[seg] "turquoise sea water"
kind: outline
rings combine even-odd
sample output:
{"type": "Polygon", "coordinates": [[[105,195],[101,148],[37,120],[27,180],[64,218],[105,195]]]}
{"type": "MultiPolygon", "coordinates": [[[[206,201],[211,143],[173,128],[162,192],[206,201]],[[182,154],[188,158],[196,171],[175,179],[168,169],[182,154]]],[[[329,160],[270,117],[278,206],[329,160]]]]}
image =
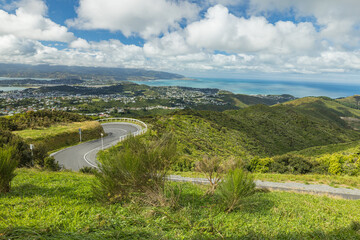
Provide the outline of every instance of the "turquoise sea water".
{"type": "Polygon", "coordinates": [[[216,88],[242,94],[271,94],[275,95],[280,94],[290,94],[296,97],[315,96],[327,96],[333,98],[343,97],[360,94],[360,83],[345,84],[341,83],[309,82],[293,81],[256,80],[230,79],[201,78],[198,78],[193,80],[168,80],[138,81],[133,81],[139,84],[144,84],[152,86],[181,86],[199,88],[216,88]]]}
{"type": "Polygon", "coordinates": [[[19,87],[0,87],[0,91],[5,91],[3,92],[9,91],[20,90],[20,91],[25,89],[27,88],[19,87]]]}

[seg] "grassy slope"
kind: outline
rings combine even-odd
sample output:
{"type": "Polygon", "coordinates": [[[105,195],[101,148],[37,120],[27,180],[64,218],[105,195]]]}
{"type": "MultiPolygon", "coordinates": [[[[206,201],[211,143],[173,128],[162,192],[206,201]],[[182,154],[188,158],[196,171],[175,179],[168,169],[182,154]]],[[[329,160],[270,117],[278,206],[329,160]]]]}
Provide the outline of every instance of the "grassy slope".
{"type": "Polygon", "coordinates": [[[85,141],[94,139],[98,138],[100,134],[103,130],[99,122],[95,121],[88,121],[84,122],[79,122],[60,124],[54,125],[48,128],[34,129],[29,129],[18,131],[14,131],[13,133],[18,135],[23,138],[27,143],[40,144],[47,146],[47,150],[50,151],[75,144],[79,141],[79,128],[83,129],[82,130],[82,140],[85,141]]]}
{"type": "Polygon", "coordinates": [[[180,184],[183,189],[180,201],[180,207],[176,209],[144,207],[127,204],[117,204],[109,205],[97,203],[93,198],[90,185],[94,177],[77,173],[65,172],[55,173],[21,169],[17,171],[18,175],[13,181],[13,191],[9,194],[0,197],[0,239],[217,239],[221,238],[236,239],[356,239],[360,237],[359,227],[351,223],[360,221],[359,201],[342,200],[319,196],[280,192],[259,192],[245,201],[242,209],[232,213],[226,214],[218,209],[211,198],[204,197],[204,190],[199,187],[188,184],[180,184]]]}
{"type": "Polygon", "coordinates": [[[174,133],[178,140],[178,150],[182,159],[187,159],[191,162],[202,159],[203,155],[215,155],[223,157],[228,157],[234,155],[246,158],[250,155],[247,147],[256,145],[253,143],[249,143],[244,134],[235,130],[224,128],[198,116],[190,115],[180,113],[180,114],[169,115],[152,119],[146,119],[145,121],[149,124],[149,128],[156,132],[171,131],[174,133]]]}
{"type": "MultiPolygon", "coordinates": [[[[222,113],[210,111],[180,111],[168,116],[158,117],[154,119],[146,119],[144,120],[151,123],[151,128],[157,131],[167,131],[172,130],[178,138],[181,146],[181,153],[197,159],[205,154],[210,154],[222,156],[228,156],[233,155],[242,157],[252,155],[261,155],[261,156],[282,154],[287,152],[304,149],[315,146],[332,144],[353,141],[360,138],[360,134],[346,127],[342,120],[338,117],[330,121],[327,117],[311,115],[304,110],[292,106],[282,105],[271,107],[260,105],[244,108],[246,109],[227,111],[222,113]]],[[[332,109],[324,108],[328,115],[333,115],[332,109]]]]}
{"type": "Polygon", "coordinates": [[[358,140],[359,141],[354,141],[345,143],[333,144],[321,146],[312,147],[297,151],[291,152],[291,153],[305,156],[310,157],[318,157],[325,154],[341,153],[345,153],[354,154],[360,152],[359,145],[360,147],[360,141],[358,140]]]}
{"type": "Polygon", "coordinates": [[[236,128],[240,128],[244,132],[251,138],[257,139],[266,149],[269,154],[280,154],[291,151],[303,149],[308,147],[350,141],[358,138],[360,134],[343,127],[337,124],[337,119],[332,121],[321,117],[315,117],[296,108],[283,105],[273,107],[269,107],[261,105],[251,107],[237,111],[228,111],[227,114],[235,120],[232,125],[237,124],[236,128]]]}
{"type": "Polygon", "coordinates": [[[360,105],[360,95],[353,95],[355,96],[345,97],[347,98],[336,99],[336,101],[344,105],[352,108],[359,109],[360,105]]]}
{"type": "Polygon", "coordinates": [[[327,98],[305,97],[307,98],[302,98],[284,103],[283,105],[292,106],[301,111],[314,117],[325,119],[332,122],[335,122],[341,126],[347,126],[346,122],[339,117],[347,117],[360,118],[360,110],[354,109],[350,107],[345,106],[335,100],[327,98]]]}

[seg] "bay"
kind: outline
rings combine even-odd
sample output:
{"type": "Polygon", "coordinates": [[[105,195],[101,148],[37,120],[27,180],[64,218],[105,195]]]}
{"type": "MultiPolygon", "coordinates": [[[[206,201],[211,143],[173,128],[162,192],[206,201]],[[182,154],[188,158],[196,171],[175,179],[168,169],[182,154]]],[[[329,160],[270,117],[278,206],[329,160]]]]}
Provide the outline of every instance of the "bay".
{"type": "Polygon", "coordinates": [[[18,90],[19,91],[26,89],[27,88],[19,87],[0,87],[0,91],[5,91],[3,92],[12,91],[18,90]]]}
{"type": "Polygon", "coordinates": [[[289,81],[261,80],[231,79],[209,78],[199,78],[192,80],[174,80],[168,79],[162,80],[140,81],[134,81],[135,83],[148,85],[151,86],[178,86],[200,88],[216,88],[233,92],[233,93],[255,95],[259,94],[268,95],[290,94],[296,97],[315,96],[325,96],[333,98],[345,97],[357,94],[360,94],[360,83],[352,83],[350,84],[338,83],[299,81],[289,81]]]}

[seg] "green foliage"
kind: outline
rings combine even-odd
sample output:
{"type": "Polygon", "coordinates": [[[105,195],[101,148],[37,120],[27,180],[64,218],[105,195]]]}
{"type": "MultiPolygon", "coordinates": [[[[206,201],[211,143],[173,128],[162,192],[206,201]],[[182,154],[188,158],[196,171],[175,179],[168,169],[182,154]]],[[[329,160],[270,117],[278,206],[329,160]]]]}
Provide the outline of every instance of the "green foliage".
{"type": "Polygon", "coordinates": [[[20,167],[29,166],[33,165],[32,164],[32,160],[29,145],[25,143],[23,139],[13,134],[9,131],[3,130],[0,129],[0,148],[4,148],[6,146],[11,146],[15,149],[12,152],[12,159],[16,160],[19,164],[20,167]]]}
{"type": "Polygon", "coordinates": [[[296,240],[309,239],[359,239],[360,235],[358,223],[360,222],[359,201],[353,201],[313,195],[278,191],[270,192],[259,191],[243,200],[241,208],[228,214],[218,208],[215,200],[216,196],[204,196],[206,188],[188,183],[174,183],[170,185],[182,188],[178,208],[141,206],[132,203],[124,204],[103,204],[94,199],[91,186],[95,176],[73,172],[51,172],[28,169],[16,169],[17,176],[13,179],[11,192],[0,197],[0,239],[17,239],[21,240],[40,239],[88,240],[93,239],[221,239],[292,239],[296,240]]]}
{"type": "Polygon", "coordinates": [[[132,198],[132,195],[141,195],[147,191],[160,190],[163,188],[166,174],[176,157],[176,143],[171,135],[168,134],[163,136],[159,139],[155,139],[149,142],[144,142],[139,138],[130,138],[122,143],[120,148],[114,147],[107,151],[100,154],[99,159],[100,164],[99,171],[96,175],[97,181],[94,187],[94,193],[101,199],[105,199],[111,202],[117,202],[132,198]]]}
{"type": "Polygon", "coordinates": [[[196,171],[198,171],[204,174],[209,182],[211,187],[210,191],[212,194],[215,190],[218,184],[221,180],[227,169],[222,165],[222,159],[218,157],[214,156],[215,157],[204,156],[203,159],[196,164],[196,171]]]}
{"type": "Polygon", "coordinates": [[[149,127],[152,131],[156,135],[171,131],[177,139],[178,143],[179,160],[172,168],[172,170],[179,171],[189,171],[194,170],[195,162],[201,161],[204,155],[217,156],[223,159],[231,158],[231,156],[236,156],[243,159],[249,158],[249,154],[244,147],[251,144],[246,141],[244,134],[231,129],[227,129],[195,115],[198,112],[186,111],[182,111],[171,115],[160,117],[143,119],[149,124],[149,127]]]}
{"type": "MultiPolygon", "coordinates": [[[[309,147],[334,143],[345,142],[358,139],[359,133],[346,128],[346,124],[339,116],[332,113],[333,110],[324,106],[322,110],[323,114],[316,115],[310,111],[305,111],[298,106],[284,105],[279,105],[274,107],[270,107],[262,105],[259,105],[236,111],[231,111],[225,112],[231,117],[227,119],[219,115],[209,114],[208,119],[214,119],[219,124],[222,120],[222,125],[245,133],[247,138],[257,142],[254,149],[262,147],[267,155],[274,155],[283,154],[291,151],[304,149],[309,147]]],[[[319,109],[314,111],[320,112],[319,109]]]]}
{"type": "Polygon", "coordinates": [[[71,113],[60,111],[56,111],[42,110],[37,112],[32,111],[25,113],[19,114],[9,117],[0,117],[0,129],[8,130],[12,131],[16,131],[30,128],[49,127],[54,124],[60,123],[79,122],[83,121],[90,120],[90,118],[82,115],[71,113]]]}
{"type": "Polygon", "coordinates": [[[196,164],[195,170],[205,175],[211,187],[210,188],[209,193],[213,194],[220,181],[221,181],[226,173],[237,168],[243,167],[242,165],[242,161],[233,157],[231,157],[225,160],[217,156],[209,156],[205,155],[202,160],[198,161],[196,164]]]}
{"type": "Polygon", "coordinates": [[[98,171],[98,170],[92,167],[86,167],[88,166],[84,167],[83,167],[79,169],[79,172],[87,174],[91,174],[95,175],[98,171]]]}
{"type": "Polygon", "coordinates": [[[356,140],[358,141],[353,141],[344,143],[332,144],[321,146],[312,147],[308,148],[298,151],[291,152],[291,153],[299,155],[301,155],[309,157],[317,157],[321,156],[325,154],[340,153],[347,152],[351,154],[354,153],[360,153],[360,141],[356,140]]]}
{"type": "Polygon", "coordinates": [[[93,121],[89,121],[85,122],[76,122],[72,123],[55,125],[48,128],[38,129],[28,129],[14,132],[14,134],[21,136],[27,143],[31,143],[35,145],[35,149],[44,148],[44,151],[48,152],[79,143],[79,128],[83,129],[82,130],[82,141],[86,141],[99,138],[100,134],[105,132],[99,122],[93,121]]]}
{"type": "Polygon", "coordinates": [[[224,206],[226,211],[230,212],[240,207],[243,202],[243,199],[255,193],[255,189],[256,185],[255,186],[254,180],[251,176],[240,169],[230,170],[225,179],[220,184],[218,188],[217,192],[219,196],[221,204],[224,206]]]}
{"type": "Polygon", "coordinates": [[[45,158],[44,159],[44,163],[43,168],[46,170],[54,171],[58,171],[62,169],[61,168],[59,164],[55,159],[54,157],[49,156],[45,158]]]}
{"type": "Polygon", "coordinates": [[[274,160],[270,163],[269,170],[270,172],[281,173],[301,174],[305,174],[311,172],[313,165],[310,161],[310,160],[302,156],[298,155],[295,155],[287,154],[285,155],[277,156],[272,159],[274,160]]]}
{"type": "Polygon", "coordinates": [[[337,175],[346,174],[351,176],[355,176],[360,174],[360,154],[358,153],[352,154],[346,155],[348,154],[335,153],[337,154],[326,154],[318,158],[316,158],[316,161],[320,163],[319,164],[323,165],[329,174],[337,175]]]}
{"type": "Polygon", "coordinates": [[[15,177],[15,173],[14,172],[18,164],[17,160],[13,158],[15,150],[15,148],[10,146],[5,146],[4,148],[0,148],[0,194],[2,193],[6,193],[10,191],[11,182],[14,177],[15,177]]]}
{"type": "Polygon", "coordinates": [[[268,158],[253,157],[248,163],[246,167],[247,170],[251,172],[260,173],[265,173],[269,172],[269,168],[273,161],[273,159],[268,157],[268,158]]]}

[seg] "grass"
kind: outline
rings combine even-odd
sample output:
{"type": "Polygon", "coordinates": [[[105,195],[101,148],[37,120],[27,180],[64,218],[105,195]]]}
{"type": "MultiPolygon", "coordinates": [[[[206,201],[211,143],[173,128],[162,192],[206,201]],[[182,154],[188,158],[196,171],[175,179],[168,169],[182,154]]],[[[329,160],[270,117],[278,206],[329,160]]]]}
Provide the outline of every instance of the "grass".
{"type": "MultiPolygon", "coordinates": [[[[355,188],[360,189],[360,176],[345,176],[333,175],[311,174],[300,175],[288,174],[264,173],[254,173],[253,175],[256,180],[268,181],[277,182],[298,182],[308,184],[324,184],[336,187],[355,188]]],[[[204,174],[197,172],[182,172],[172,171],[171,174],[175,175],[179,175],[183,177],[201,178],[205,178],[204,174]]]]}
{"type": "Polygon", "coordinates": [[[345,187],[356,188],[360,189],[360,176],[354,177],[356,176],[349,176],[327,175],[313,174],[299,175],[285,174],[263,173],[254,174],[255,179],[264,181],[283,182],[298,182],[310,184],[324,184],[336,187],[345,187]]]}
{"type": "Polygon", "coordinates": [[[67,172],[42,172],[35,170],[19,169],[14,180],[12,192],[5,195],[0,195],[0,239],[219,239],[223,238],[230,239],[359,239],[360,201],[352,201],[312,195],[281,192],[258,192],[246,200],[240,210],[227,214],[216,206],[213,198],[204,195],[205,189],[191,184],[180,184],[183,190],[179,201],[180,207],[173,209],[162,207],[147,207],[129,203],[108,205],[95,201],[92,195],[91,186],[94,176],[77,173],[67,172]]]}
{"type": "Polygon", "coordinates": [[[34,129],[28,129],[20,131],[12,132],[23,138],[27,143],[31,143],[36,145],[40,145],[45,146],[48,152],[52,152],[67,147],[75,145],[79,143],[79,128],[83,129],[82,130],[82,142],[99,138],[101,133],[105,133],[103,129],[99,122],[95,121],[87,121],[85,122],[75,122],[66,124],[62,124],[54,125],[48,128],[34,129]]]}
{"type": "Polygon", "coordinates": [[[69,132],[78,132],[80,127],[83,130],[91,129],[98,126],[100,122],[94,121],[87,121],[85,122],[77,122],[62,124],[54,125],[48,128],[30,129],[23,130],[19,131],[14,131],[13,133],[18,135],[27,141],[35,141],[42,140],[48,137],[50,137],[64,133],[69,132]]]}

